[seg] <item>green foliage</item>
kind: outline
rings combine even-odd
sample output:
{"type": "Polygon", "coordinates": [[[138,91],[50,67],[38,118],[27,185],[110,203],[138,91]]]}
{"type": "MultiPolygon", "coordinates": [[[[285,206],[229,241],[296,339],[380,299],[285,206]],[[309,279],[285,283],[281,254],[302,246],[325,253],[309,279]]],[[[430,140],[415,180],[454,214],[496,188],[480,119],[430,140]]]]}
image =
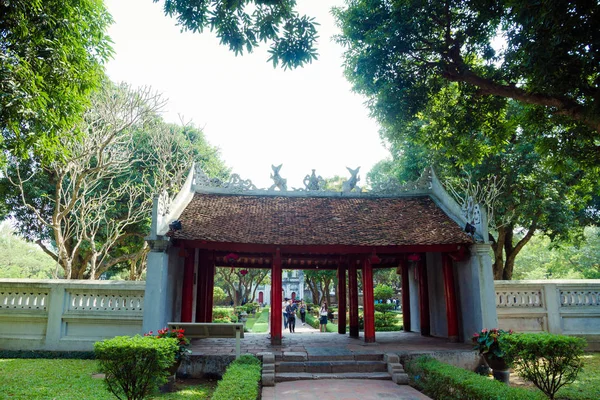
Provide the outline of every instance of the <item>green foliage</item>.
{"type": "Polygon", "coordinates": [[[579,279],[583,278],[590,279],[600,279],[600,257],[600,228],[593,226],[584,228],[582,240],[574,243],[563,242],[552,243],[548,236],[535,236],[527,246],[527,251],[521,252],[517,257],[515,263],[515,272],[512,278],[519,279],[579,279]]]}
{"type": "Polygon", "coordinates": [[[501,342],[506,355],[505,359],[509,364],[514,366],[518,374],[525,379],[531,381],[551,399],[555,398],[556,392],[563,386],[574,382],[583,366],[582,355],[587,342],[582,338],[544,333],[523,333],[503,337],[501,342]]]}
{"type": "MultiPolygon", "coordinates": [[[[231,308],[220,308],[217,307],[213,308],[213,322],[231,323],[233,318],[235,317],[235,313],[233,309],[231,308]]],[[[237,322],[237,317],[236,320],[237,322]]]]}
{"type": "Polygon", "coordinates": [[[134,400],[143,399],[160,385],[166,382],[167,370],[175,363],[175,355],[178,349],[178,338],[158,338],[154,336],[137,336],[132,337],[122,336],[95,343],[94,348],[96,357],[99,361],[101,369],[105,374],[105,382],[108,390],[120,399],[134,400]]]}
{"type": "Polygon", "coordinates": [[[397,316],[395,313],[383,312],[378,312],[376,311],[374,316],[375,320],[375,326],[376,330],[380,328],[384,328],[393,327],[398,328],[395,330],[400,330],[400,328],[396,326],[398,321],[397,320],[397,316]]]}
{"type": "Polygon", "coordinates": [[[0,224],[0,278],[19,278],[42,279],[50,279],[55,277],[62,277],[62,270],[51,257],[46,254],[36,245],[28,242],[22,238],[14,234],[8,221],[5,221],[0,224]]]}
{"type": "Polygon", "coordinates": [[[0,35],[2,42],[0,60],[0,126],[1,133],[0,150],[8,150],[14,155],[22,159],[34,154],[46,159],[55,159],[66,152],[56,138],[62,131],[71,129],[80,119],[87,105],[90,92],[98,86],[104,74],[102,65],[110,56],[112,51],[106,29],[113,21],[101,0],[13,0],[0,3],[0,35]]]}
{"type": "MultiPolygon", "coordinates": [[[[0,356],[0,375],[2,379],[2,390],[0,398],[36,400],[46,399],[77,400],[85,399],[102,400],[110,400],[116,398],[106,390],[104,381],[97,376],[98,364],[97,360],[57,359],[6,359],[0,356]],[[27,376],[26,385],[22,378],[27,376]]],[[[183,400],[192,398],[200,400],[204,399],[208,400],[214,389],[215,382],[204,382],[199,385],[190,386],[186,385],[185,389],[179,388],[178,392],[158,394],[150,398],[157,399],[183,400]]]]}
{"type": "Polygon", "coordinates": [[[46,163],[42,158],[34,157],[25,161],[9,156],[6,177],[0,178],[0,194],[4,196],[7,214],[14,219],[17,231],[27,239],[35,242],[58,262],[67,279],[96,279],[110,269],[116,270],[129,269],[128,279],[138,279],[143,275],[148,248],[144,238],[149,230],[152,200],[155,195],[166,191],[171,195],[179,191],[193,162],[204,168],[208,175],[222,178],[230,173],[219,158],[218,150],[207,144],[201,131],[191,126],[181,127],[164,123],[156,114],[162,103],[161,96],[146,89],[133,90],[126,85],[114,85],[106,80],[101,89],[95,92],[84,118],[79,125],[82,133],[80,140],[74,140],[70,131],[64,131],[59,140],[70,152],[60,162],[46,163]],[[173,168],[164,168],[169,163],[173,168]]]}
{"type": "Polygon", "coordinates": [[[264,307],[259,315],[257,313],[256,320],[251,328],[252,333],[263,333],[268,331],[269,321],[269,307],[264,307]]]}
{"type": "Polygon", "coordinates": [[[375,309],[375,311],[377,311],[381,313],[386,313],[391,311],[395,309],[395,307],[393,303],[391,304],[383,303],[379,303],[374,305],[375,309]]]}
{"type": "Polygon", "coordinates": [[[44,399],[79,400],[83,398],[99,400],[111,400],[115,397],[108,392],[102,379],[93,379],[91,375],[97,372],[98,365],[96,360],[60,359],[14,359],[0,358],[0,365],[1,387],[0,398],[7,399],[29,399],[33,400],[44,399]]]}
{"type": "Polygon", "coordinates": [[[573,383],[560,389],[556,397],[561,399],[578,400],[595,400],[600,398],[600,353],[586,353],[583,357],[584,367],[578,376],[576,381],[573,383]]]}
{"type": "Polygon", "coordinates": [[[575,158],[579,164],[597,168],[600,164],[600,153],[597,149],[600,129],[600,105],[595,99],[600,83],[600,40],[589,27],[598,22],[600,6],[597,2],[588,2],[576,7],[561,2],[499,1],[471,1],[461,0],[449,3],[441,0],[427,2],[408,0],[390,2],[378,1],[349,0],[346,7],[334,11],[342,33],[337,40],[346,47],[345,70],[356,91],[367,96],[373,114],[384,127],[399,131],[410,129],[421,130],[429,135],[431,145],[445,148],[456,153],[457,159],[467,162],[495,152],[495,147],[511,140],[511,130],[505,124],[508,118],[507,99],[518,101],[525,110],[520,124],[534,130],[539,138],[535,148],[542,154],[555,157],[549,161],[554,165],[565,165],[565,159],[575,158]],[[493,42],[502,37],[506,42],[500,50],[493,42]]]}
{"type": "Polygon", "coordinates": [[[221,42],[237,55],[241,54],[245,51],[250,52],[262,42],[270,42],[270,60],[276,66],[280,63],[285,68],[295,68],[311,62],[317,57],[315,42],[318,37],[316,30],[317,22],[305,15],[301,16],[293,10],[296,5],[296,0],[260,0],[238,1],[184,0],[164,0],[164,7],[165,14],[176,18],[183,31],[202,32],[207,27],[214,32],[221,42]]]}
{"type": "Polygon", "coordinates": [[[394,290],[390,286],[384,285],[378,285],[373,289],[374,299],[377,300],[381,300],[385,302],[388,298],[389,299],[393,298],[395,294],[394,290]]]}
{"type": "Polygon", "coordinates": [[[215,286],[213,290],[213,300],[214,304],[222,304],[225,300],[227,296],[225,292],[222,288],[215,286]]]}
{"type": "Polygon", "coordinates": [[[492,358],[501,359],[506,355],[502,345],[502,339],[507,336],[514,333],[511,331],[506,331],[495,328],[490,329],[484,329],[472,336],[472,341],[475,345],[474,350],[477,350],[480,355],[486,355],[492,358]]]}
{"type": "Polygon", "coordinates": [[[256,400],[259,396],[259,383],[261,379],[261,363],[259,359],[251,355],[246,354],[234,361],[228,366],[226,371],[212,396],[212,400],[256,400]]]}
{"type": "Polygon", "coordinates": [[[446,400],[459,399],[495,400],[542,400],[541,394],[520,388],[515,388],[469,371],[440,362],[429,356],[422,356],[405,363],[406,371],[409,375],[411,386],[415,387],[433,399],[442,399],[446,400]]]}

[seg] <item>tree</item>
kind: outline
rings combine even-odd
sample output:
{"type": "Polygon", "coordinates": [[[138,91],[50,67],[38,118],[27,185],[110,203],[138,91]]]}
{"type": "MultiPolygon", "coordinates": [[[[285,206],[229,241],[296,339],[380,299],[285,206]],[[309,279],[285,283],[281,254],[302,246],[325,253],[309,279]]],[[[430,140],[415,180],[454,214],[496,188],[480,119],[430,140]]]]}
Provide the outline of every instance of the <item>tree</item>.
{"type": "Polygon", "coordinates": [[[12,0],[0,3],[0,119],[1,140],[0,150],[9,150],[12,154],[22,158],[34,153],[47,158],[53,158],[62,153],[58,136],[62,132],[72,129],[81,118],[89,102],[89,93],[99,86],[104,73],[102,64],[108,59],[112,52],[109,39],[105,31],[112,21],[101,0],[12,0]]]}
{"type": "MultiPolygon", "coordinates": [[[[584,210],[591,208],[598,209],[593,197],[600,189],[593,169],[585,171],[577,167],[576,163],[570,162],[570,168],[555,171],[547,166],[552,162],[549,156],[540,154],[536,149],[536,144],[541,140],[529,126],[514,124],[512,120],[520,118],[521,107],[515,103],[511,103],[514,107],[510,110],[501,110],[507,115],[496,125],[507,133],[511,127],[514,132],[503,146],[495,145],[493,153],[483,150],[479,152],[478,162],[474,164],[464,163],[458,154],[471,148],[475,152],[485,148],[487,142],[483,134],[474,131],[470,141],[464,143],[464,150],[460,148],[461,143],[447,147],[435,145],[428,137],[429,131],[420,124],[414,124],[397,130],[390,128],[383,131],[384,137],[390,141],[393,158],[381,164],[367,175],[371,182],[382,182],[389,178],[386,173],[401,181],[415,180],[426,165],[435,165],[438,174],[448,187],[456,187],[460,191],[472,184],[481,183],[492,178],[502,181],[501,195],[497,197],[493,206],[494,212],[490,217],[490,239],[494,252],[494,279],[512,279],[515,258],[536,232],[547,234],[554,240],[570,240],[574,234],[580,233],[585,225],[597,222],[597,216],[584,210]]],[[[434,98],[438,112],[448,116],[451,109],[460,116],[465,109],[455,101],[439,101],[434,98]]],[[[431,110],[421,116],[424,123],[436,124],[438,120],[433,118],[439,114],[431,110]]],[[[457,100],[446,93],[440,95],[447,100],[457,100]]]]}
{"type": "Polygon", "coordinates": [[[579,279],[583,278],[592,279],[600,279],[600,227],[590,226],[583,231],[584,236],[580,242],[572,243],[552,243],[548,237],[540,235],[533,238],[528,246],[528,251],[522,253],[516,258],[514,277],[518,279],[579,279]]]}
{"type": "Polygon", "coordinates": [[[334,10],[342,34],[337,38],[347,49],[345,55],[345,70],[356,91],[367,96],[373,114],[388,128],[422,124],[446,139],[443,146],[449,141],[462,138],[464,145],[475,131],[483,134],[490,150],[506,141],[514,130],[500,129],[507,102],[511,99],[521,104],[525,112],[523,122],[535,129],[535,134],[546,139],[537,143],[537,150],[546,155],[553,154],[552,165],[562,164],[564,158],[575,158],[583,165],[594,167],[600,166],[600,153],[598,146],[600,138],[600,104],[597,100],[600,90],[600,37],[594,33],[600,20],[600,5],[596,2],[584,2],[476,1],[466,0],[425,2],[412,0],[395,1],[347,0],[347,8],[334,10]],[[421,120],[421,114],[436,107],[431,101],[433,95],[447,89],[458,92],[459,102],[468,104],[463,113],[439,115],[434,119],[421,120]],[[501,38],[505,45],[499,50],[492,45],[501,38]]]}
{"type": "Polygon", "coordinates": [[[213,304],[222,304],[225,300],[227,296],[225,292],[222,288],[215,286],[213,289],[213,304]]]}
{"type": "MultiPolygon", "coordinates": [[[[34,241],[63,268],[65,278],[96,279],[103,273],[114,267],[130,266],[130,279],[139,279],[144,271],[145,259],[149,250],[144,240],[148,230],[153,196],[164,190],[175,192],[183,182],[198,149],[193,141],[202,142],[201,134],[188,127],[182,130],[164,123],[155,116],[163,101],[160,96],[148,89],[132,90],[124,85],[119,87],[106,83],[102,90],[94,96],[91,107],[85,115],[82,138],[73,140],[67,133],[60,138],[71,152],[64,159],[46,163],[42,160],[32,159],[22,162],[14,157],[5,173],[4,188],[7,194],[6,199],[19,230],[27,239],[34,241]]],[[[202,154],[208,160],[212,160],[215,154],[202,154]]]]}
{"type": "Polygon", "coordinates": [[[332,304],[330,295],[332,286],[335,288],[336,298],[338,292],[336,279],[337,271],[333,270],[319,270],[316,269],[312,270],[306,270],[304,274],[306,283],[313,296],[313,302],[316,304],[321,304],[324,300],[328,305],[332,304]]]}
{"type": "Polygon", "coordinates": [[[373,292],[375,301],[376,300],[381,300],[385,302],[386,300],[390,299],[395,296],[394,290],[390,286],[384,285],[378,285],[374,288],[373,292]]]}
{"type": "MultiPolygon", "coordinates": [[[[315,42],[318,37],[314,19],[305,15],[301,16],[293,9],[296,5],[296,0],[255,0],[233,1],[205,0],[164,0],[164,10],[166,15],[175,17],[182,30],[202,33],[208,26],[211,31],[215,31],[222,44],[227,45],[236,55],[243,54],[244,50],[250,52],[262,42],[270,42],[269,59],[275,67],[280,63],[285,68],[295,68],[310,62],[317,57],[315,42]]],[[[152,0],[156,3],[160,0],[152,0]]]]}
{"type": "Polygon", "coordinates": [[[225,292],[229,298],[233,301],[235,306],[241,305],[243,298],[250,302],[255,302],[257,286],[269,284],[270,270],[266,269],[251,268],[217,267],[215,277],[215,286],[221,287],[225,292]]]}
{"type": "Polygon", "coordinates": [[[0,278],[19,278],[46,279],[57,278],[60,271],[55,261],[47,255],[35,244],[29,243],[15,234],[8,221],[0,222],[0,278]]]}

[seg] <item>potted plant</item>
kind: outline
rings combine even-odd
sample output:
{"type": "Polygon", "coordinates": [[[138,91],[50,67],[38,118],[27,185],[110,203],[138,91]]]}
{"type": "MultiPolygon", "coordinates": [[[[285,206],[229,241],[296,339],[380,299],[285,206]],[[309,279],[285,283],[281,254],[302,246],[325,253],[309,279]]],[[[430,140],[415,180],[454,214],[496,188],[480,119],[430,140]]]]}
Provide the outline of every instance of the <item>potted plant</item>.
{"type": "MultiPolygon", "coordinates": [[[[178,349],[175,354],[174,364],[168,369],[168,372],[170,377],[166,385],[160,388],[162,392],[169,392],[174,390],[175,376],[183,360],[193,352],[189,349],[190,341],[184,334],[184,329],[175,329],[166,327],[166,328],[157,330],[157,339],[164,338],[174,338],[178,340],[178,349]]],[[[154,336],[153,331],[148,332],[143,336],[154,336]]]]}
{"type": "Polygon", "coordinates": [[[501,336],[506,335],[513,334],[512,330],[506,331],[496,328],[491,329],[482,329],[480,332],[473,335],[472,340],[475,345],[474,350],[478,351],[480,355],[484,358],[487,364],[493,371],[494,378],[501,381],[508,383],[509,371],[508,373],[509,368],[504,358],[505,354],[501,346],[501,336]]]}

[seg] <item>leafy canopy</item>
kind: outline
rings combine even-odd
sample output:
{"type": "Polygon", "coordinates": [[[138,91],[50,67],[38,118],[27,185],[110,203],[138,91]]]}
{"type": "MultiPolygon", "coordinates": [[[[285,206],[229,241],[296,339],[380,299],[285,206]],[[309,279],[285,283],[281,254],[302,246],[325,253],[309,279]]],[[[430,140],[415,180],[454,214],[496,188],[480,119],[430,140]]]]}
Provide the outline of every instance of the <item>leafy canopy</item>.
{"type": "Polygon", "coordinates": [[[342,33],[337,40],[346,46],[345,71],[355,90],[367,96],[372,113],[387,127],[394,129],[417,125],[438,136],[440,147],[452,148],[453,141],[466,148],[471,135],[484,135],[487,148],[479,146],[465,162],[476,160],[481,151],[492,152],[494,146],[506,142],[513,129],[505,130],[507,99],[513,99],[522,105],[525,113],[520,123],[529,126],[544,140],[535,144],[540,152],[554,155],[554,164],[567,163],[563,159],[574,157],[583,165],[600,166],[600,37],[596,33],[600,18],[600,5],[596,2],[541,1],[533,3],[526,0],[473,0],[433,1],[401,0],[392,2],[379,0],[348,0],[346,8],[335,9],[335,14],[342,33]],[[452,101],[461,109],[457,112],[445,106],[445,101],[452,101]],[[424,112],[434,116],[430,119],[421,118],[424,112]]]}
{"type": "Polygon", "coordinates": [[[262,42],[270,42],[269,54],[274,66],[281,64],[285,69],[298,67],[317,58],[315,43],[317,38],[316,23],[314,19],[304,15],[299,15],[294,9],[296,5],[296,0],[164,0],[164,10],[166,15],[175,17],[182,30],[202,33],[207,27],[214,31],[221,42],[237,55],[241,55],[245,51],[250,52],[262,42]]]}
{"type": "Polygon", "coordinates": [[[57,140],[59,132],[70,129],[80,120],[89,102],[88,97],[91,91],[99,85],[103,75],[103,63],[111,56],[110,40],[105,32],[112,20],[101,0],[13,0],[0,2],[0,129],[2,133],[0,140],[0,150],[8,150],[20,157],[25,157],[31,152],[51,159],[65,151],[57,140]]]}

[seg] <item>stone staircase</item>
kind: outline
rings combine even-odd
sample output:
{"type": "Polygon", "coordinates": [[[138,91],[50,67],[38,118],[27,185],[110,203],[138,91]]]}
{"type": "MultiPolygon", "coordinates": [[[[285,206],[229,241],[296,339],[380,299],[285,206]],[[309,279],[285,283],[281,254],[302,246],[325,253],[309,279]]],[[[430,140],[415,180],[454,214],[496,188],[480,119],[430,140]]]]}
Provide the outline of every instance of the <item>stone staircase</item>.
{"type": "Polygon", "coordinates": [[[262,382],[264,386],[274,386],[276,382],[303,380],[332,379],[347,379],[392,380],[398,384],[408,384],[408,377],[399,361],[398,354],[366,354],[313,356],[309,357],[306,353],[287,353],[276,357],[271,353],[262,353],[263,369],[262,382]]]}

